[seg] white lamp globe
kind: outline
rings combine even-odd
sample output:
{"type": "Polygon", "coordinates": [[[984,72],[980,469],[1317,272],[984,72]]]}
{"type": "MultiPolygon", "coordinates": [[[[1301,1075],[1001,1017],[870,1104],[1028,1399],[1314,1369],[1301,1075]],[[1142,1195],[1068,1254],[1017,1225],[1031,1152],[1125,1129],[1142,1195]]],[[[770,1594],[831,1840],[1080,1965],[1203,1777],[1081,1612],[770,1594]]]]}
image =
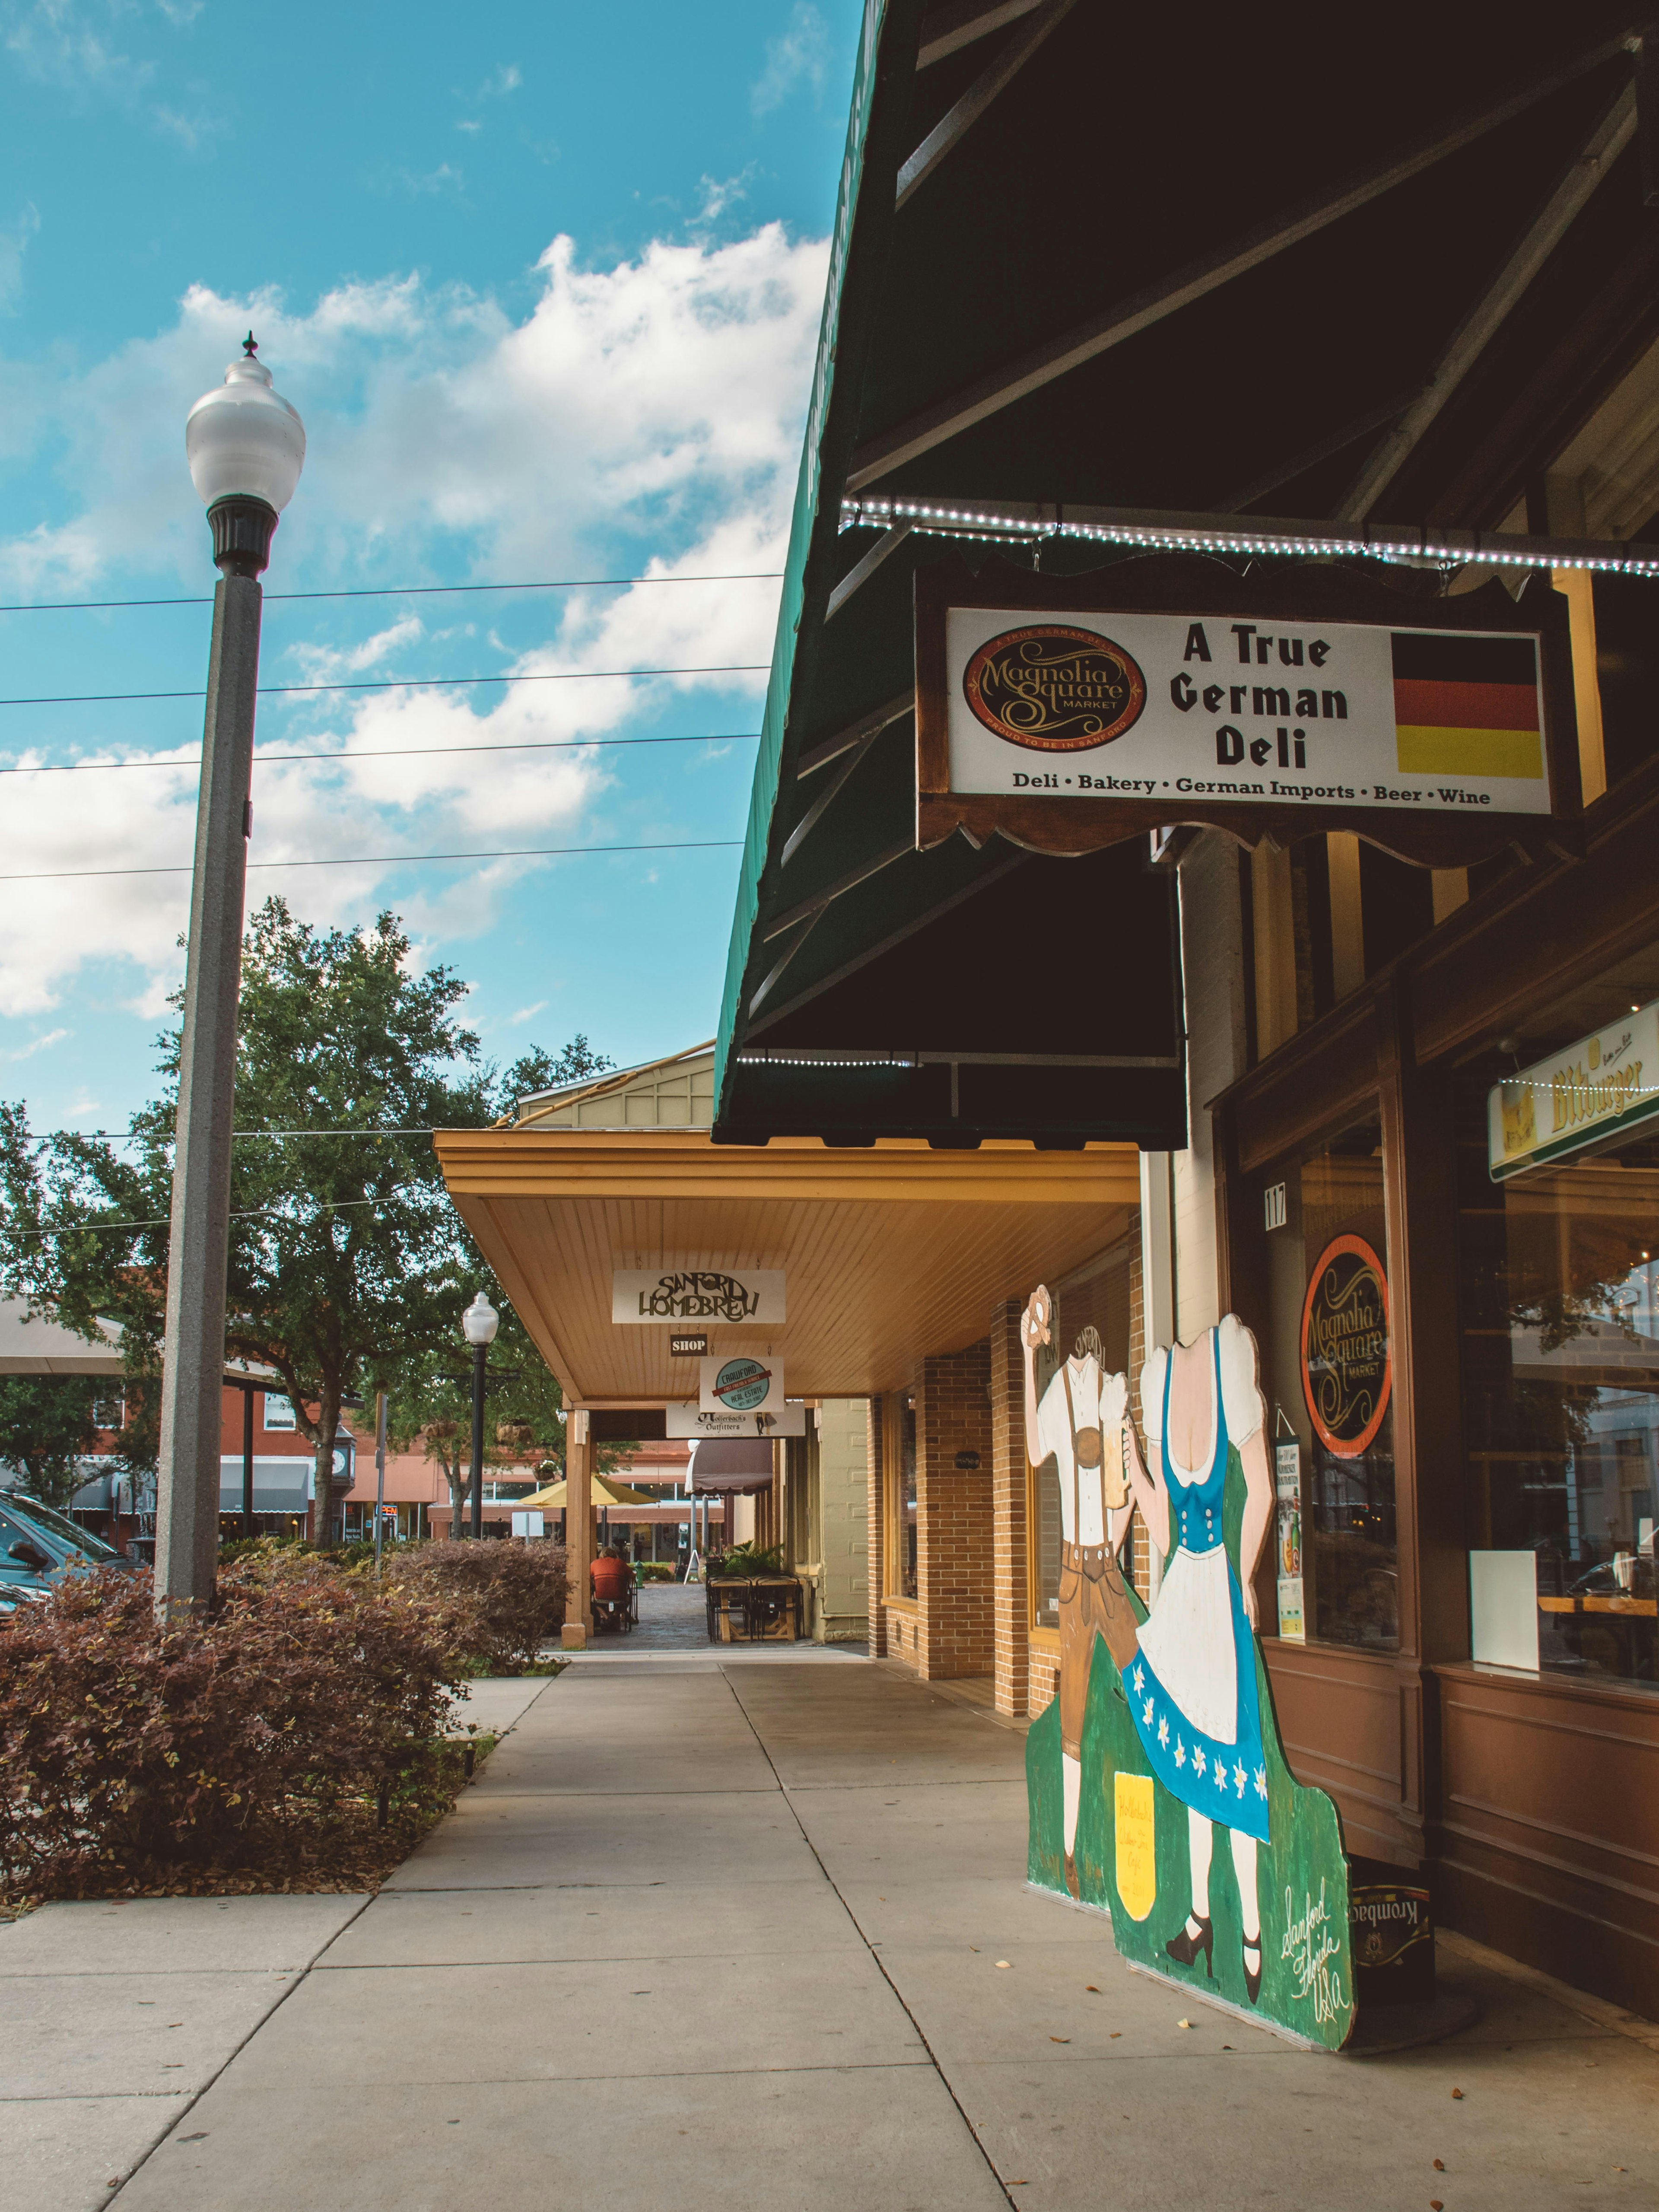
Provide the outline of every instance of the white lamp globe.
{"type": "Polygon", "coordinates": [[[208,508],[227,498],[254,499],[279,513],[288,505],[298,483],[306,455],[306,433],[297,411],[273,390],[271,373],[254,357],[255,343],[250,332],[243,357],[227,366],[222,384],[203,396],[190,410],[185,427],[186,457],[196,490],[208,508]]]}
{"type": "Polygon", "coordinates": [[[489,1304],[484,1293],[481,1290],[463,1316],[462,1325],[467,1342],[475,1347],[486,1346],[495,1339],[499,1322],[499,1314],[489,1304]]]}

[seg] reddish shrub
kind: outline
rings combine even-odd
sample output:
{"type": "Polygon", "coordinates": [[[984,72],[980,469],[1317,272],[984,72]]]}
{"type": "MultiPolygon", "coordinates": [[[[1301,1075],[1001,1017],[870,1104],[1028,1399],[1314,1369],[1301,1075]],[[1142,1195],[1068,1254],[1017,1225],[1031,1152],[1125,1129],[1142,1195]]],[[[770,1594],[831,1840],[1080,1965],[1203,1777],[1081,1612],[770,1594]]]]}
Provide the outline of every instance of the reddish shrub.
{"type": "Polygon", "coordinates": [[[273,1887],[324,1869],[343,1835],[364,1825],[378,1792],[387,1792],[397,1821],[429,1802],[447,1761],[437,1739],[466,1656],[454,1607],[414,1583],[349,1579],[323,1563],[246,1560],[220,1573],[216,1607],[208,1620],[163,1630],[154,1622],[149,1576],[108,1573],[71,1579],[0,1630],[0,1886],[10,1893],[70,1895],[194,1884],[246,1870],[273,1887]]]}
{"type": "Polygon", "coordinates": [[[451,1609],[454,1632],[475,1655],[480,1672],[495,1674],[519,1674],[535,1661],[543,1642],[557,1636],[565,1617],[567,1580],[566,1552],[551,1541],[485,1540],[431,1541],[400,1550],[387,1565],[393,1587],[422,1593],[451,1609]]]}

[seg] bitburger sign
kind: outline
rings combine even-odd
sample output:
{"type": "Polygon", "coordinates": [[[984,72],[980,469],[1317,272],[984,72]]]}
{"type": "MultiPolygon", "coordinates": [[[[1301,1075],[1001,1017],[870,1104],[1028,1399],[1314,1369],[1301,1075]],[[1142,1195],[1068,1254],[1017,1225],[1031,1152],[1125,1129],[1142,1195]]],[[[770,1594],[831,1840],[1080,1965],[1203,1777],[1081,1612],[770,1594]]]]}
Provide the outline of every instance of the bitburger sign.
{"type": "Polygon", "coordinates": [[[1094,849],[1147,828],[1194,821],[1227,828],[1250,844],[1264,836],[1346,826],[1413,860],[1451,866],[1516,842],[1559,842],[1560,819],[1579,811],[1564,599],[1543,585],[1528,586],[1522,611],[1498,584],[1454,600],[1412,595],[1354,572],[1310,566],[1255,585],[1213,562],[1161,556],[1119,563],[1085,579],[1050,579],[994,562],[976,577],[955,561],[917,571],[918,841],[926,847],[958,827],[1058,852],[1094,849]]]}

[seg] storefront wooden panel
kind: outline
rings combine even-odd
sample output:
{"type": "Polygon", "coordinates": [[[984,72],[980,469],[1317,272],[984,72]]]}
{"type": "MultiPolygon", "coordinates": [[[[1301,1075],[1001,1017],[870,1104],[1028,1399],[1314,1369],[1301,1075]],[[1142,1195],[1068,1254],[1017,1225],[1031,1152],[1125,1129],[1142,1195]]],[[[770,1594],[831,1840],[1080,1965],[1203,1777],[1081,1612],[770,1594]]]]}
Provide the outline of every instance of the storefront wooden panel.
{"type": "Polygon", "coordinates": [[[1300,1645],[1264,1638],[1263,1646],[1286,1760],[1298,1781],[1322,1788],[1334,1799],[1342,1818],[1344,1846],[1351,1853],[1416,1866],[1421,1856],[1421,1822],[1408,1785],[1418,1763],[1407,1741],[1408,1711],[1416,1702],[1402,1694],[1401,1668],[1395,1656],[1367,1653],[1334,1645],[1300,1645]]]}
{"type": "Polygon", "coordinates": [[[1237,1166],[1248,1174],[1299,1146],[1313,1134],[1348,1117],[1376,1090],[1378,1049],[1374,1004],[1370,994],[1359,997],[1312,1030],[1283,1046],[1263,1067],[1252,1073],[1233,1094],[1231,1114],[1237,1129],[1237,1166]]]}
{"type": "Polygon", "coordinates": [[[1659,1698],[1640,1691],[1602,1691],[1466,1667],[1439,1668],[1443,1792],[1433,1837],[1439,1915],[1447,1923],[1650,2017],[1659,2012],[1659,1698]]]}

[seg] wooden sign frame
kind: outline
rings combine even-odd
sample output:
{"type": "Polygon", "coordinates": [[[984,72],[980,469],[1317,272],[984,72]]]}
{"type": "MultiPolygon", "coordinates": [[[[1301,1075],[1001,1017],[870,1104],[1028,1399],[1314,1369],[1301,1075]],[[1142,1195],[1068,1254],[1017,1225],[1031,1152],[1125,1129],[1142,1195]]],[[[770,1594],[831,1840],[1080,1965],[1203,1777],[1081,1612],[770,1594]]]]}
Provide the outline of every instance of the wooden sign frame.
{"type": "Polygon", "coordinates": [[[1352,564],[1308,562],[1238,574],[1226,563],[1198,555],[1169,554],[1126,559],[1082,576],[1046,575],[993,556],[975,574],[958,556],[915,570],[917,849],[929,849],[959,830],[977,848],[994,834],[1037,853],[1075,857],[1173,825],[1220,828],[1248,848],[1267,838],[1282,846],[1321,831],[1350,831],[1412,864],[1431,867],[1466,866],[1514,848],[1527,854],[1580,852],[1582,805],[1567,603],[1563,594],[1528,587],[1523,609],[1497,580],[1455,599],[1407,597],[1352,564]],[[1542,696],[1542,739],[1552,803],[1550,813],[1395,813],[1387,809],[1312,802],[1243,804],[1192,793],[1145,799],[954,792],[951,789],[946,611],[963,607],[1085,614],[1153,613],[1207,619],[1229,617],[1533,635],[1537,641],[1542,696]]]}

